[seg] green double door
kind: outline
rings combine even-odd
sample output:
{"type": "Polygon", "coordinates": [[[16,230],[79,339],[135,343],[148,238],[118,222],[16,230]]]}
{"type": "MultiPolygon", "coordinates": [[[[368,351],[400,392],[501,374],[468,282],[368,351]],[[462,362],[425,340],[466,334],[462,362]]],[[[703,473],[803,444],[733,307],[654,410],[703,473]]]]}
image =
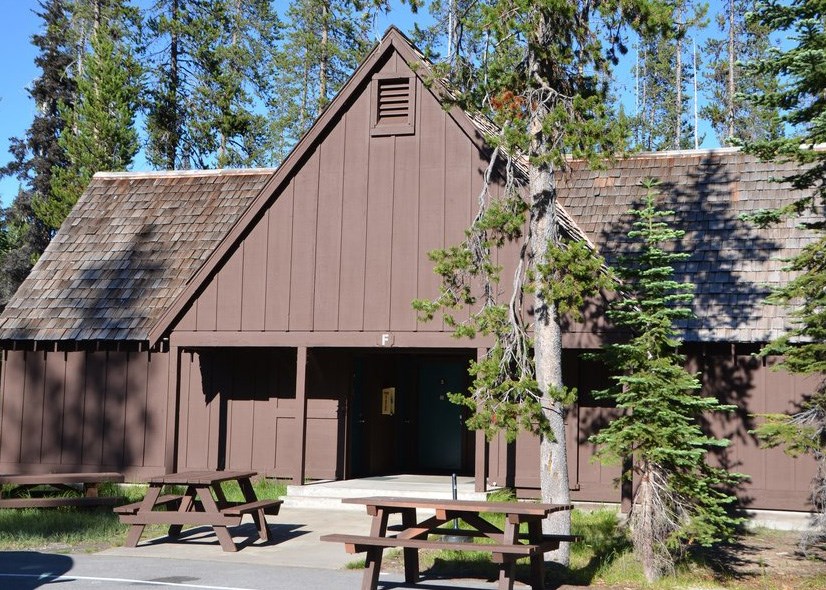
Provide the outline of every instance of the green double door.
{"type": "Polygon", "coordinates": [[[370,354],[356,359],[353,391],[349,403],[350,459],[350,478],[398,473],[427,473],[440,474],[469,472],[472,464],[463,408],[451,402],[447,393],[467,391],[469,381],[467,371],[468,358],[463,356],[428,356],[404,354],[370,354]]]}

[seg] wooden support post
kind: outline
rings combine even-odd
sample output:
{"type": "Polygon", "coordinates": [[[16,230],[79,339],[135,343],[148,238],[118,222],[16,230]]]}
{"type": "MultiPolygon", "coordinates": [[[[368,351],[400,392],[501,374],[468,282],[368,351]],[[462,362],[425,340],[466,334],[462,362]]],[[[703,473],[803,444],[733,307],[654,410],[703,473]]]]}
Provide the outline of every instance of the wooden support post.
{"type": "Polygon", "coordinates": [[[297,409],[296,418],[299,449],[293,479],[294,485],[303,485],[305,479],[306,457],[307,402],[306,389],[306,381],[307,347],[301,345],[297,350],[296,373],[296,393],[297,409]]]}
{"type": "Polygon", "coordinates": [[[174,473],[177,469],[177,461],[179,454],[179,450],[180,392],[181,349],[175,346],[170,348],[167,358],[169,359],[167,386],[167,409],[164,454],[164,473],[174,473]]]}
{"type": "MultiPolygon", "coordinates": [[[[487,441],[483,430],[475,430],[475,452],[474,456],[475,492],[485,492],[487,485],[487,441]]],[[[477,348],[476,355],[477,362],[481,361],[487,352],[487,348],[477,348]]]]}

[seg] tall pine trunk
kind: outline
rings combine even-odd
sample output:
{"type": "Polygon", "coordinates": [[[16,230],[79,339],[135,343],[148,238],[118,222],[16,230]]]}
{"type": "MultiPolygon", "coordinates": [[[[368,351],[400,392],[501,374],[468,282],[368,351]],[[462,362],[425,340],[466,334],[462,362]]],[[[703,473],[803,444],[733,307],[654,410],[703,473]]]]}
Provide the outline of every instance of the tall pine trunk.
{"type": "Polygon", "coordinates": [[[728,90],[726,99],[726,119],[728,127],[728,138],[733,137],[735,132],[734,125],[735,78],[735,68],[734,63],[736,58],[735,51],[735,11],[734,0],[729,0],[728,23],[729,28],[728,35],[728,90]]]}
{"type": "MultiPolygon", "coordinates": [[[[542,397],[543,413],[549,424],[551,435],[540,435],[540,478],[541,498],[544,503],[570,504],[570,495],[564,423],[564,406],[553,395],[562,388],[561,345],[561,331],[557,310],[553,302],[545,299],[539,289],[534,298],[534,358],[537,383],[542,397]]],[[[529,186],[531,207],[529,252],[534,265],[544,262],[548,248],[557,247],[556,190],[554,172],[549,156],[549,139],[541,132],[542,124],[548,113],[546,105],[538,100],[532,105],[530,127],[534,134],[530,146],[529,186]]],[[[570,511],[562,511],[553,514],[543,522],[543,531],[548,534],[570,534],[570,511]]],[[[568,543],[561,543],[559,549],[551,553],[551,560],[567,566],[569,562],[570,550],[568,543]]],[[[530,56],[528,69],[536,75],[533,79],[541,79],[540,65],[536,56],[530,56]]],[[[543,32],[540,27],[536,39],[544,39],[543,32]]]]}

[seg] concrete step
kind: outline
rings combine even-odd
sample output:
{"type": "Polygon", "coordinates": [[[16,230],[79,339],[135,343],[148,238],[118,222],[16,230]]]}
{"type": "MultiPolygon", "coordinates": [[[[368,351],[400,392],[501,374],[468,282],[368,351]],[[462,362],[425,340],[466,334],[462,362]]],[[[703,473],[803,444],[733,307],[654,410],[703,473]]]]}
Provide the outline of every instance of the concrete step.
{"type": "MultiPolygon", "coordinates": [[[[318,508],[352,510],[365,510],[362,505],[341,503],[341,498],[372,496],[391,496],[437,498],[452,498],[451,478],[446,476],[394,475],[347,480],[315,482],[301,486],[288,485],[283,507],[318,508]]],[[[483,500],[488,496],[485,492],[476,492],[473,477],[457,477],[457,495],[458,499],[483,500]]]]}

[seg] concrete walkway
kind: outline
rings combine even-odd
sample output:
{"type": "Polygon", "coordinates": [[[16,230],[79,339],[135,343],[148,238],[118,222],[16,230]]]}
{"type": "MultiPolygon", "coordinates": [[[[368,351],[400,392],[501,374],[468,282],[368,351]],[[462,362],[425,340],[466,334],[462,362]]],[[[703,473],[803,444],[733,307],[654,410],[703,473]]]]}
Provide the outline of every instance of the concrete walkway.
{"type": "Polygon", "coordinates": [[[250,516],[246,516],[242,525],[231,530],[237,543],[245,543],[239,551],[232,553],[222,551],[211,527],[197,527],[185,530],[179,539],[174,540],[164,537],[153,539],[143,537],[136,548],[119,547],[102,551],[103,555],[202,560],[269,565],[305,567],[327,569],[341,569],[351,562],[359,560],[363,556],[347,554],[342,544],[321,542],[319,538],[322,534],[337,533],[369,534],[371,520],[365,511],[318,509],[283,507],[278,515],[267,517],[270,524],[271,541],[265,544],[259,540],[250,516]]]}

